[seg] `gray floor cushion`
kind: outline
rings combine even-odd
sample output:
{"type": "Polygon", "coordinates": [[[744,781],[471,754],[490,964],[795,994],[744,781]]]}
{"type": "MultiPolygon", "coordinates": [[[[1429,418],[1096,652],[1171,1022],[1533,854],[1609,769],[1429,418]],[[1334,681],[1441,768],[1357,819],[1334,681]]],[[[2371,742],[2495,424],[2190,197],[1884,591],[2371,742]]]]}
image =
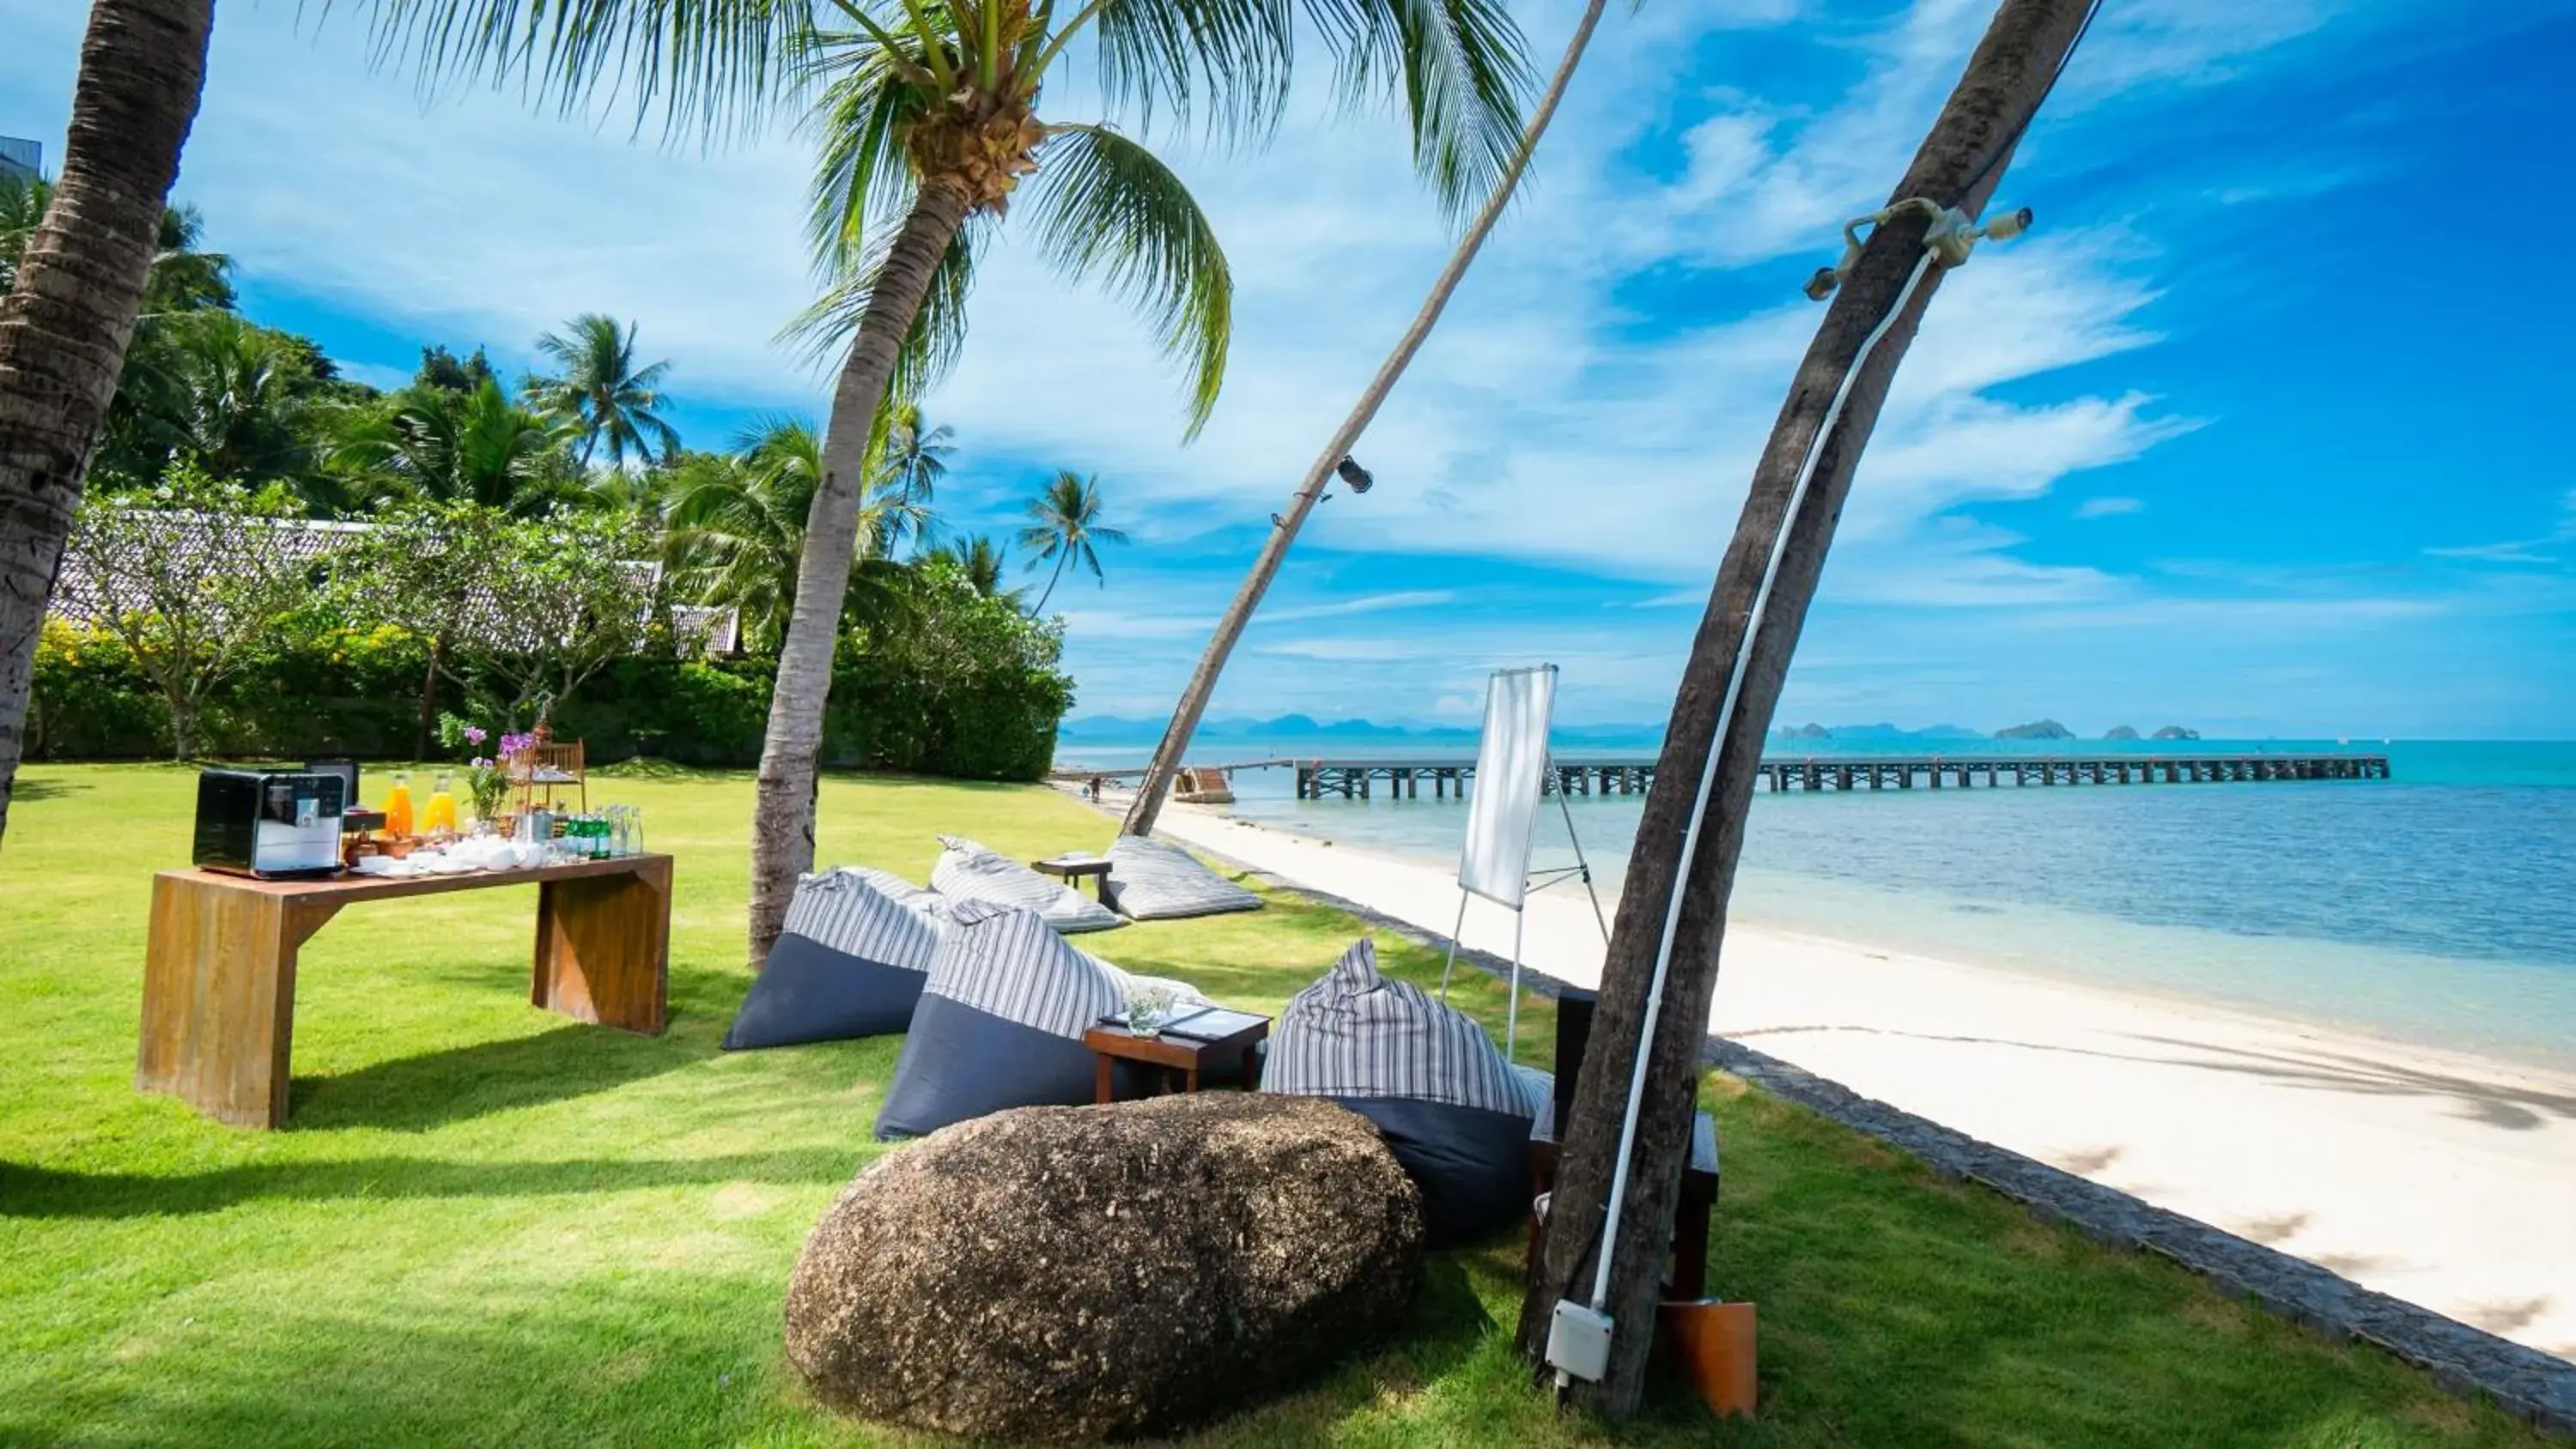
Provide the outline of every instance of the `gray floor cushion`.
{"type": "MultiPolygon", "coordinates": [[[[1095,1097],[1095,1059],[1079,1039],[1102,1017],[1123,1011],[1130,991],[1147,984],[1168,987],[1179,1000],[1206,1001],[1187,984],[1127,973],[1069,945],[1035,912],[969,900],[951,905],[952,923],[934,959],[878,1118],[875,1133],[882,1140],[925,1135],[945,1126],[1016,1106],[1089,1104],[1095,1097]]],[[[1139,1089],[1123,1062],[1118,1073],[1122,1094],[1139,1089]]]]}
{"type": "Polygon", "coordinates": [[[1150,838],[1121,835],[1106,852],[1113,867],[1103,890],[1109,906],[1134,920],[1183,918],[1259,909],[1264,902],[1255,893],[1223,878],[1183,848],[1150,838]]]}
{"type": "Polygon", "coordinates": [[[1274,1029],[1261,1090],[1328,1097],[1373,1120],[1423,1192],[1427,1234],[1435,1243],[1452,1244],[1483,1236],[1526,1215],[1531,1194],[1528,1143],[1546,1091],[1543,1075],[1516,1070],[1475,1021],[1409,984],[1379,974],[1372,940],[1362,939],[1314,984],[1291,999],[1274,1029]]]}
{"type": "Polygon", "coordinates": [[[943,851],[931,874],[931,887],[952,903],[970,900],[1035,912],[1057,931],[1070,933],[1109,929],[1127,924],[1121,916],[1070,887],[964,837],[940,836],[943,851]]]}
{"type": "Polygon", "coordinates": [[[883,894],[855,872],[846,870],[803,876],[789,908],[784,929],[723,1041],[725,1050],[739,1050],[902,1033],[909,1024],[942,933],[939,923],[883,894]]]}

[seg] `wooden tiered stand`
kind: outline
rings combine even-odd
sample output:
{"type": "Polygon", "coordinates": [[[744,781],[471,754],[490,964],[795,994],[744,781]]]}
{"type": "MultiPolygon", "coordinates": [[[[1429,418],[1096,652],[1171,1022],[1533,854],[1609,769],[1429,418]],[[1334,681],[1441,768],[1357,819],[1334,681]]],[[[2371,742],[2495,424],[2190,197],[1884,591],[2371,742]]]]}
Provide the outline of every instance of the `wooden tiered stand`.
{"type": "Polygon", "coordinates": [[[585,742],[555,742],[542,727],[534,744],[506,761],[512,786],[514,815],[522,817],[534,809],[559,814],[567,798],[576,811],[587,811],[585,742]]]}

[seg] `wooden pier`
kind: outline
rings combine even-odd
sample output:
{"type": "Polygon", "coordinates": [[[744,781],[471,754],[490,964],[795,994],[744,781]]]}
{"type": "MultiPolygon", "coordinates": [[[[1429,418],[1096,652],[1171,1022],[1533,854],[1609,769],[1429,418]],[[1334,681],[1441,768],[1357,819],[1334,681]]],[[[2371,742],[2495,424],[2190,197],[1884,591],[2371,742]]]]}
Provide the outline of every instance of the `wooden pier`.
{"type": "MultiPolygon", "coordinates": [[[[1889,757],[1833,756],[1764,760],[1759,767],[1761,787],[1774,792],[1835,790],[2208,783],[2388,779],[2391,767],[2385,754],[2231,754],[2227,755],[1949,756],[1889,757]]],[[[1258,766],[1293,765],[1298,799],[1357,798],[1417,799],[1426,780],[1435,799],[1464,796],[1474,773],[1474,762],[1411,759],[1258,761],[1258,766]]],[[[1657,767],[1651,761],[1560,759],[1552,762],[1544,785],[1549,791],[1581,796],[1640,795],[1650,789],[1657,767]]]]}

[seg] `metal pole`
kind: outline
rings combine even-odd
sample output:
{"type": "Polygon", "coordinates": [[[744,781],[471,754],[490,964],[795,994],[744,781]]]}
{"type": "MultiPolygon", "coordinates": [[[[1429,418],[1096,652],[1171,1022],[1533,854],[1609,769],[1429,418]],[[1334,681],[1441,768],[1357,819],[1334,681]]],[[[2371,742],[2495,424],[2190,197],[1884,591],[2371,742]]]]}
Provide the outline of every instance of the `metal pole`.
{"type": "Polygon", "coordinates": [[[1462,887],[1461,900],[1456,923],[1450,938],[1448,956],[1441,979],[1440,1000],[1445,1004],[1451,975],[1459,948],[1464,919],[1470,894],[1462,887]]]}

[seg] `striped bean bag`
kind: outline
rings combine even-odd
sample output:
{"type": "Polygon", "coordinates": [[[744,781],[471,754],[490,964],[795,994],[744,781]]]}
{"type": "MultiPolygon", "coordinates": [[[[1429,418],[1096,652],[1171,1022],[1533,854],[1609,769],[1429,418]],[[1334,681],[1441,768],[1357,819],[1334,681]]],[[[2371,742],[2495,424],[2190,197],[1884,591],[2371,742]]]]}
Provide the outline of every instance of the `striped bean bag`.
{"type": "Polygon", "coordinates": [[[881,892],[857,871],[844,870],[802,876],[779,938],[722,1043],[727,1051],[866,1037],[905,1031],[943,933],[938,921],[881,892]]]}
{"type": "MultiPolygon", "coordinates": [[[[925,1135],[945,1126],[1016,1106],[1089,1104],[1095,1095],[1095,1059],[1080,1039],[1100,1018],[1122,1012],[1131,990],[1150,985],[1170,988],[1181,1001],[1209,1004],[1187,983],[1130,974],[1072,946],[1034,912],[969,900],[951,904],[951,925],[931,966],[874,1130],[881,1141],[925,1135]]],[[[1136,1089],[1122,1061],[1120,1082],[1127,1092],[1136,1089]]]]}
{"type": "Polygon", "coordinates": [[[935,890],[915,884],[892,872],[873,867],[846,866],[838,868],[841,873],[853,876],[899,904],[938,923],[945,924],[948,900],[935,890]]]}
{"type": "Polygon", "coordinates": [[[1104,897],[1115,910],[1133,920],[1182,918],[1260,909],[1263,903],[1256,894],[1222,877],[1181,847],[1144,837],[1121,835],[1106,852],[1113,867],[1104,884],[1104,897]]]}
{"type": "Polygon", "coordinates": [[[1127,924],[1118,914],[1066,885],[964,837],[940,836],[943,851],[932,871],[930,887],[953,902],[972,900],[1007,908],[1025,909],[1041,916],[1055,930],[1068,933],[1108,929],[1127,924]]]}
{"type": "Polygon", "coordinates": [[[1411,984],[1380,975],[1372,939],[1362,938],[1324,976],[1288,1002],[1272,1035],[1261,1091],[1327,1097],[1371,1119],[1423,1193],[1427,1235],[1433,1243],[1450,1244],[1481,1237],[1526,1214],[1531,1199],[1528,1143],[1550,1087],[1545,1075],[1514,1068],[1476,1022],[1411,984]]]}

